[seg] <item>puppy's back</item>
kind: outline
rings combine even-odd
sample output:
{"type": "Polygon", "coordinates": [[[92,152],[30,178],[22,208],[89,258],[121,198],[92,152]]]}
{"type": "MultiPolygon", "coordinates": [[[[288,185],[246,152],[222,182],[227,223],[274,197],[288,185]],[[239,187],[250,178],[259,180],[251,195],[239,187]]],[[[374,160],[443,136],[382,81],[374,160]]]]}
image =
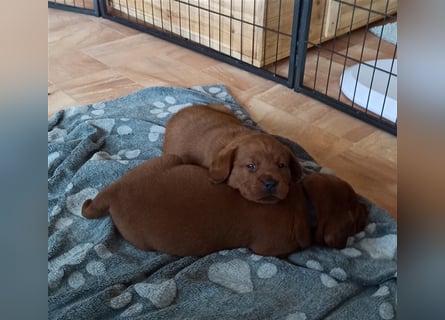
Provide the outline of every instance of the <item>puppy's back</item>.
{"type": "MultiPolygon", "coordinates": [[[[163,161],[173,156],[163,156],[148,161],[128,173],[107,188],[100,192],[94,200],[85,202],[91,207],[107,208],[115,225],[125,239],[142,250],[155,250],[181,256],[192,255],[204,255],[218,250],[242,247],[249,247],[259,254],[268,255],[280,255],[309,246],[311,240],[307,215],[299,202],[294,200],[301,196],[301,190],[295,189],[292,197],[275,205],[261,205],[242,198],[237,191],[225,185],[216,185],[209,182],[206,169],[192,165],[163,166],[163,161]],[[293,234],[293,230],[299,230],[298,234],[293,234]]],[[[94,216],[85,211],[84,216],[89,217],[94,216]]]]}
{"type": "Polygon", "coordinates": [[[222,105],[208,105],[206,106],[195,106],[187,107],[174,114],[167,124],[164,138],[163,149],[163,154],[175,154],[181,156],[186,163],[197,164],[209,167],[213,156],[235,137],[242,132],[248,132],[248,129],[242,123],[229,109],[222,105]]]}

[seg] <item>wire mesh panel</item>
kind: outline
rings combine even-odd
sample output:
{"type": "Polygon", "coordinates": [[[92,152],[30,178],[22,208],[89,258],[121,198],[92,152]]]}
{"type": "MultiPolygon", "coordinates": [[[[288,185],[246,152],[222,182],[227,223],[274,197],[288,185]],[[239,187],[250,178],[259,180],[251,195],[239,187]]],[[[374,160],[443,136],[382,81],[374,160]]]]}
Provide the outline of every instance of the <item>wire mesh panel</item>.
{"type": "Polygon", "coordinates": [[[221,58],[228,57],[228,61],[255,72],[279,78],[284,82],[288,81],[289,60],[291,49],[293,20],[294,14],[294,0],[167,0],[102,0],[104,16],[146,27],[148,31],[155,29],[170,36],[170,40],[180,41],[182,45],[192,45],[207,49],[201,52],[221,58]]]}
{"type": "Polygon", "coordinates": [[[52,1],[48,1],[48,7],[67,10],[71,11],[99,16],[100,14],[99,9],[98,0],[54,0],[52,1]]]}
{"type": "Polygon", "coordinates": [[[315,2],[309,3],[304,11],[309,12],[310,19],[306,21],[307,31],[307,47],[300,48],[298,62],[302,66],[296,86],[297,90],[301,91],[390,132],[396,135],[397,123],[397,23],[397,0],[324,0],[315,2]]]}
{"type": "Polygon", "coordinates": [[[48,3],[86,10],[94,8],[104,17],[165,39],[286,85],[394,134],[397,132],[397,49],[396,29],[397,19],[397,0],[185,0],[55,0],[48,3]]]}

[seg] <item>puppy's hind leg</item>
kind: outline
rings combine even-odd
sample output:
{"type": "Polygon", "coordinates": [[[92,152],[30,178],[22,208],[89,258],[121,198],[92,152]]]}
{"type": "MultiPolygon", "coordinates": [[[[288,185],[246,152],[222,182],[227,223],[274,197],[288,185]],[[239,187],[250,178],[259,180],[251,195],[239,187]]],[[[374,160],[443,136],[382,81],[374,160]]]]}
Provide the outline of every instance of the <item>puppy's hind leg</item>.
{"type": "Polygon", "coordinates": [[[82,206],[82,216],[89,219],[95,219],[107,216],[109,213],[110,203],[116,203],[116,197],[119,193],[119,189],[121,188],[122,181],[128,181],[138,176],[144,175],[144,172],[149,171],[153,172],[166,170],[173,167],[183,164],[184,162],[181,157],[173,154],[168,154],[155,158],[154,158],[135,168],[127,173],[117,181],[116,181],[101,191],[99,193],[94,199],[87,199],[82,206]]]}

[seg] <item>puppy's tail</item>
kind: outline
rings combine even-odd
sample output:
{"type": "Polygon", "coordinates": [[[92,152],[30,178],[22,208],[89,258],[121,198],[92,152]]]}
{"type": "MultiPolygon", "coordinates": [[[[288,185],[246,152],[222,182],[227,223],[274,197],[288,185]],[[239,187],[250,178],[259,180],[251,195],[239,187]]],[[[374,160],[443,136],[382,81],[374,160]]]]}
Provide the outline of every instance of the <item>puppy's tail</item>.
{"type": "Polygon", "coordinates": [[[102,202],[98,199],[94,199],[88,199],[83,203],[82,210],[82,216],[89,219],[95,219],[107,216],[109,213],[108,208],[109,210],[109,205],[106,204],[106,202],[102,202]]]}

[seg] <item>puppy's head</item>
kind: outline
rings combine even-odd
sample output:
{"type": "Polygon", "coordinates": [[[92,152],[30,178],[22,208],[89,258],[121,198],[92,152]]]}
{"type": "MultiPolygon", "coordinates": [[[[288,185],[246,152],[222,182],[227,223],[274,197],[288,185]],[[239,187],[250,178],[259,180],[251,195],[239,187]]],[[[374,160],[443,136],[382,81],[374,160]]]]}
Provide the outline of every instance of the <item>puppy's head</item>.
{"type": "Polygon", "coordinates": [[[315,210],[317,223],[314,238],[316,244],[339,249],[345,247],[347,242],[347,238],[354,235],[365,228],[367,220],[368,214],[366,206],[360,202],[353,188],[347,183],[339,178],[326,174],[314,173],[307,176],[303,179],[303,186],[310,199],[315,210]]]}
{"type": "Polygon", "coordinates": [[[234,141],[221,150],[210,166],[209,171],[210,179],[215,183],[220,183],[227,180],[227,184],[233,188],[238,189],[243,197],[254,202],[265,203],[275,203],[287,197],[290,183],[300,180],[302,174],[302,170],[300,164],[291,151],[272,136],[265,134],[256,133],[241,138],[234,141]]]}

